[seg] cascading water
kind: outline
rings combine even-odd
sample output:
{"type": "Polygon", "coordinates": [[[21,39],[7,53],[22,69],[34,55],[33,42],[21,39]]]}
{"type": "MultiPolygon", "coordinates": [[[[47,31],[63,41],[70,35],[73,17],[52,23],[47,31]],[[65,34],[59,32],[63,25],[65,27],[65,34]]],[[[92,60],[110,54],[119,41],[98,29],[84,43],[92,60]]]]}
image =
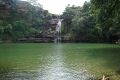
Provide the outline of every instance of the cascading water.
{"type": "Polygon", "coordinates": [[[60,43],[61,41],[61,25],[62,19],[58,18],[57,22],[56,31],[55,43],[60,43]]]}

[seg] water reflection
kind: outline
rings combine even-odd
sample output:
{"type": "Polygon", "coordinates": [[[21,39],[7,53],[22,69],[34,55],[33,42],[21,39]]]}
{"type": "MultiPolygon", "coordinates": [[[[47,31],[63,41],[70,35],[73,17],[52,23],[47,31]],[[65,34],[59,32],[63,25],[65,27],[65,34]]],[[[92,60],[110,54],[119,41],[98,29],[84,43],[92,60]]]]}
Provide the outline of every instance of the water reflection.
{"type": "Polygon", "coordinates": [[[66,67],[64,61],[65,63],[64,58],[66,56],[63,56],[64,53],[62,51],[62,45],[60,44],[58,44],[53,51],[54,51],[52,56],[50,56],[48,62],[48,66],[46,66],[44,70],[41,70],[40,68],[39,74],[43,74],[44,72],[44,75],[38,77],[40,78],[37,79],[42,80],[86,80],[90,79],[90,76],[87,74],[86,74],[85,70],[78,71],[74,70],[71,69],[66,67]]]}
{"type": "MultiPolygon", "coordinates": [[[[38,45],[34,46],[35,48],[36,46],[34,53],[32,50],[31,52],[31,47],[25,46],[26,48],[26,50],[21,48],[15,48],[15,46],[12,52],[12,49],[8,49],[7,54],[9,50],[9,56],[5,56],[2,54],[4,58],[0,60],[4,60],[0,62],[1,63],[5,63],[5,64],[1,64],[5,66],[0,68],[0,69],[4,68],[3,73],[0,73],[0,80],[92,80],[92,76],[87,73],[87,71],[82,69],[77,71],[78,70],[73,69],[68,66],[67,65],[65,60],[66,56],[64,55],[65,53],[63,51],[63,45],[61,44],[54,44],[56,45],[51,44],[53,45],[46,46],[40,49],[39,49],[38,45]],[[8,65],[4,65],[6,64],[10,64],[8,65]],[[4,67],[9,66],[6,68],[4,67]],[[5,61],[5,57],[6,59],[5,61]]],[[[1,70],[0,72],[2,72],[1,70]]]]}
{"type": "Polygon", "coordinates": [[[0,80],[93,80],[97,75],[100,76],[107,73],[112,74],[112,78],[110,75],[111,80],[113,77],[113,80],[119,80],[120,75],[119,74],[120,68],[119,70],[120,64],[120,58],[119,60],[120,54],[120,47],[118,46],[109,45],[93,44],[8,44],[2,44],[4,45],[0,45],[0,80]]]}

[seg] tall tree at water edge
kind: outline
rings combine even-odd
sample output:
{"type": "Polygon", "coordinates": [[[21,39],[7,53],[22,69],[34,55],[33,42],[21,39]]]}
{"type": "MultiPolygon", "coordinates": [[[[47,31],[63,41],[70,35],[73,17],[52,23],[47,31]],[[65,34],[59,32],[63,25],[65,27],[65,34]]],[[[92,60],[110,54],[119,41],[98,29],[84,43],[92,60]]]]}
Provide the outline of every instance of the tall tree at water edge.
{"type": "Polygon", "coordinates": [[[98,30],[99,32],[100,30],[101,35],[99,35],[102,40],[110,41],[114,41],[120,39],[120,0],[91,0],[92,6],[92,10],[95,15],[96,19],[96,27],[98,30]]]}
{"type": "Polygon", "coordinates": [[[91,3],[89,2],[85,2],[83,6],[81,7],[77,6],[79,7],[75,6],[67,6],[64,13],[63,14],[63,19],[64,19],[63,23],[64,27],[63,25],[64,29],[63,31],[64,35],[70,36],[68,37],[73,41],[95,41],[96,39],[96,35],[94,35],[95,29],[95,19],[91,12],[91,3]]]}

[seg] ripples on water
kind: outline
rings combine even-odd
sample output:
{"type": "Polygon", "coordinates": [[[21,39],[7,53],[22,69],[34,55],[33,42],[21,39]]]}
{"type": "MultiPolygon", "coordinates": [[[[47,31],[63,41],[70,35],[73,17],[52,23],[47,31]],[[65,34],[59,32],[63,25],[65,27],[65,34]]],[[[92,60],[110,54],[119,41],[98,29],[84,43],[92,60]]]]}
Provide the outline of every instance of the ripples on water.
{"type": "MultiPolygon", "coordinates": [[[[112,53],[108,52],[109,51],[106,51],[106,55],[104,53],[106,49],[104,50],[103,51],[101,50],[99,52],[99,50],[100,45],[98,48],[97,55],[95,50],[91,52],[86,50],[90,49],[92,48],[84,45],[83,45],[79,47],[79,45],[73,45],[71,48],[71,45],[67,45],[67,47],[59,44],[57,45],[53,45],[42,44],[42,46],[37,44],[31,45],[9,45],[13,47],[9,47],[8,45],[4,45],[0,50],[0,80],[95,80],[95,76],[91,74],[88,70],[92,68],[93,71],[97,70],[96,71],[96,72],[101,70],[105,71],[105,69],[109,69],[113,70],[107,66],[107,68],[106,67],[104,63],[107,62],[107,59],[110,60],[112,59],[112,56],[116,56],[116,58],[113,62],[111,61],[112,65],[114,63],[118,64],[119,60],[118,58],[119,58],[118,54],[114,55],[113,53],[115,49],[113,51],[112,53]],[[104,58],[102,54],[103,52],[105,56],[106,56],[108,56],[104,58]],[[84,64],[84,66],[79,66],[82,64],[84,64]],[[7,49],[5,49],[5,46],[7,46],[7,49]],[[109,53],[110,55],[107,54],[109,53]],[[71,66],[72,64],[72,68],[71,66]],[[33,49],[34,48],[36,49],[33,49]],[[96,62],[97,61],[99,62],[96,62]]],[[[117,48],[116,51],[119,52],[117,48]]],[[[111,64],[106,63],[109,65],[111,64]]],[[[108,44],[107,46],[109,47],[108,44]]],[[[89,46],[91,46],[90,44],[89,46]]],[[[96,48],[95,46],[94,48],[96,48]]]]}
{"type": "Polygon", "coordinates": [[[9,73],[5,74],[1,74],[0,76],[0,80],[94,80],[92,76],[86,73],[87,72],[83,70],[78,72],[78,71],[68,69],[63,67],[58,66],[56,67],[49,67],[46,69],[42,69],[42,68],[38,71],[26,71],[22,70],[24,71],[12,72],[12,71],[9,73]]]}
{"type": "Polygon", "coordinates": [[[92,78],[90,79],[91,78],[89,77],[93,77],[86,73],[86,70],[81,70],[79,71],[73,70],[69,68],[65,67],[64,58],[62,51],[62,47],[61,45],[57,45],[54,49],[55,50],[49,53],[53,53],[53,54],[48,56],[47,58],[46,56],[47,61],[47,65],[39,67],[39,70],[21,70],[18,68],[19,69],[14,69],[7,73],[3,74],[0,75],[0,79],[6,80],[92,80],[92,78]]]}

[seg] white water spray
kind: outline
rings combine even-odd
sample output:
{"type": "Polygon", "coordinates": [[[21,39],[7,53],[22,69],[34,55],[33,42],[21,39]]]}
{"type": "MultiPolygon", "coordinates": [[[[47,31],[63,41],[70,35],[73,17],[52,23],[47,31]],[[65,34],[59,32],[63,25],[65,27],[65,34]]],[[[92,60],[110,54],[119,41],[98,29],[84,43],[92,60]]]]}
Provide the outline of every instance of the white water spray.
{"type": "Polygon", "coordinates": [[[56,28],[56,32],[55,43],[60,43],[61,41],[61,25],[62,19],[58,19],[56,28]]]}

